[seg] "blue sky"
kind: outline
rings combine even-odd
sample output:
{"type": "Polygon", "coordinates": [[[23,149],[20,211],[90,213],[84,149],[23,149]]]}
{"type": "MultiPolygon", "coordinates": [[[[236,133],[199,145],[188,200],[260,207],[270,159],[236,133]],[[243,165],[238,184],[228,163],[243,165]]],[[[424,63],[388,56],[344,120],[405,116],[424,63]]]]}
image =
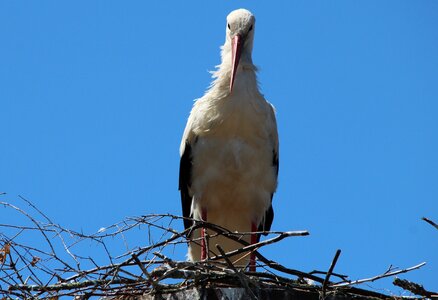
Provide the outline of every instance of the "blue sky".
{"type": "MultiPolygon", "coordinates": [[[[0,192],[7,192],[0,200],[24,206],[17,195],[25,196],[54,220],[66,227],[91,232],[129,216],[153,213],[180,213],[180,202],[177,188],[180,140],[193,100],[203,95],[211,80],[209,72],[219,63],[219,47],[225,39],[225,16],[234,9],[244,7],[256,14],[257,24],[253,59],[260,68],[259,79],[263,94],[276,106],[280,138],[280,164],[279,187],[274,199],[275,218],[272,230],[310,230],[310,237],[291,239],[265,249],[264,254],[292,268],[306,271],[327,269],[336,250],[343,249],[335,270],[356,279],[383,273],[390,264],[404,268],[426,261],[427,265],[420,270],[399,276],[424,284],[427,289],[438,290],[438,232],[419,218],[426,216],[438,222],[438,1],[283,1],[271,6],[261,1],[210,2],[80,1],[55,1],[33,2],[1,1],[0,6],[0,192]]],[[[15,217],[0,207],[1,223],[14,223],[15,217]]],[[[394,290],[389,279],[365,287],[394,290]]]]}

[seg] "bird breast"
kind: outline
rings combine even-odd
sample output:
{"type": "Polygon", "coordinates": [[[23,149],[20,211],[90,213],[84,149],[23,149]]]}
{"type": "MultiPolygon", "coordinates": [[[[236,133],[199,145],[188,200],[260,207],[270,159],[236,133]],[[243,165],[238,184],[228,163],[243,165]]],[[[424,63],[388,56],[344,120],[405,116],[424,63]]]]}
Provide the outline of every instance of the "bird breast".
{"type": "MultiPolygon", "coordinates": [[[[246,102],[233,99],[224,99],[223,103],[219,103],[214,107],[210,106],[208,113],[203,116],[211,118],[201,123],[209,125],[200,129],[197,141],[193,148],[193,182],[192,189],[195,201],[200,205],[209,209],[225,209],[251,214],[253,219],[260,219],[270,204],[270,195],[275,191],[276,183],[275,171],[272,165],[273,146],[270,142],[269,131],[269,120],[266,110],[260,108],[257,103],[246,102]]],[[[263,100],[262,105],[267,103],[263,100]]]]}

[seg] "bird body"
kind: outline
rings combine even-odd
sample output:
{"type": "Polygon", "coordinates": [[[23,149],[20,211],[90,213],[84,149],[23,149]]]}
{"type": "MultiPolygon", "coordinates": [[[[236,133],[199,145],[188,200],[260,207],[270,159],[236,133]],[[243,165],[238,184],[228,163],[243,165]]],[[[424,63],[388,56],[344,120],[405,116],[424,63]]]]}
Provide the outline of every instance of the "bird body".
{"type": "MultiPolygon", "coordinates": [[[[208,221],[233,231],[246,232],[257,230],[269,230],[273,216],[271,201],[277,185],[278,159],[278,137],[274,110],[271,104],[267,102],[259,91],[256,75],[257,70],[251,59],[254,18],[251,13],[245,10],[237,10],[228,15],[227,38],[222,50],[222,62],[213,76],[214,80],[211,86],[204,96],[196,101],[189,117],[183,136],[180,149],[181,158],[180,177],[180,186],[184,216],[190,216],[196,219],[205,219],[204,212],[208,221]],[[244,37],[240,58],[235,67],[232,47],[233,27],[237,29],[233,30],[244,37]],[[238,30],[246,31],[241,34],[238,30]]],[[[225,251],[235,250],[242,245],[224,237],[214,237],[209,242],[209,252],[217,254],[214,244],[220,244],[225,251]]],[[[189,259],[195,261],[201,259],[201,246],[193,241],[189,247],[189,259]]],[[[197,230],[192,233],[192,240],[201,236],[201,230],[197,230]]],[[[239,265],[245,266],[249,260],[247,256],[239,265]]],[[[248,242],[255,242],[247,235],[243,238],[248,242]]],[[[186,227],[190,226],[190,222],[185,222],[186,227]]]]}

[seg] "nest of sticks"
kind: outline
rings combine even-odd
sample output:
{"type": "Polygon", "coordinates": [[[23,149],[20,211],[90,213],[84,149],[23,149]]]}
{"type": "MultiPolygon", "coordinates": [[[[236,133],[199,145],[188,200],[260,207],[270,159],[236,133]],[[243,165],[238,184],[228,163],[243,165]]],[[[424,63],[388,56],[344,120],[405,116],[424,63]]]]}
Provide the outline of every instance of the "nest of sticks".
{"type": "MultiPolygon", "coordinates": [[[[0,202],[3,208],[21,216],[24,224],[0,224],[0,299],[50,299],[55,300],[63,296],[72,296],[76,299],[88,299],[92,298],[119,299],[144,295],[169,294],[202,287],[234,287],[244,289],[248,297],[256,299],[261,289],[301,290],[316,294],[322,299],[329,295],[341,293],[364,297],[387,299],[392,297],[376,292],[357,288],[356,285],[407,272],[423,267],[425,263],[402,269],[390,267],[387,271],[374,277],[357,280],[351,280],[345,275],[333,272],[341,251],[337,251],[328,270],[307,272],[291,269],[263,256],[259,250],[265,246],[278,243],[287,238],[309,235],[308,231],[268,232],[268,238],[256,244],[250,245],[242,240],[242,236],[249,233],[236,233],[207,222],[195,221],[193,227],[182,231],[175,230],[176,224],[181,224],[183,217],[169,214],[154,214],[127,218],[113,225],[99,229],[96,233],[86,234],[65,228],[54,222],[34,205],[24,198],[20,197],[27,205],[31,212],[7,202],[0,202]],[[172,259],[177,247],[186,247],[189,241],[190,231],[202,227],[208,228],[217,235],[223,235],[242,244],[242,248],[226,253],[217,245],[218,252],[222,255],[210,257],[202,262],[191,262],[172,259]],[[257,258],[257,273],[235,268],[229,258],[237,254],[254,252],[257,258]],[[147,246],[128,246],[132,239],[147,246]]],[[[405,280],[395,279],[395,284],[421,297],[438,297],[435,293],[426,290],[420,285],[405,280]]]]}

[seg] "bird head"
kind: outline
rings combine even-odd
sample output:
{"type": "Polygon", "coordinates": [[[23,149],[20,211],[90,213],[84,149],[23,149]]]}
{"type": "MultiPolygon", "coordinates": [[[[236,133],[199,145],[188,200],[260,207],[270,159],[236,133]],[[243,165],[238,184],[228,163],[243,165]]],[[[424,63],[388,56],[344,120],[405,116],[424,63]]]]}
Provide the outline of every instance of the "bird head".
{"type": "Polygon", "coordinates": [[[227,17],[226,40],[224,47],[231,47],[231,67],[230,88],[230,92],[232,92],[235,78],[239,62],[244,60],[252,63],[251,57],[255,27],[255,18],[252,13],[245,9],[239,9],[231,12],[227,17]]]}

